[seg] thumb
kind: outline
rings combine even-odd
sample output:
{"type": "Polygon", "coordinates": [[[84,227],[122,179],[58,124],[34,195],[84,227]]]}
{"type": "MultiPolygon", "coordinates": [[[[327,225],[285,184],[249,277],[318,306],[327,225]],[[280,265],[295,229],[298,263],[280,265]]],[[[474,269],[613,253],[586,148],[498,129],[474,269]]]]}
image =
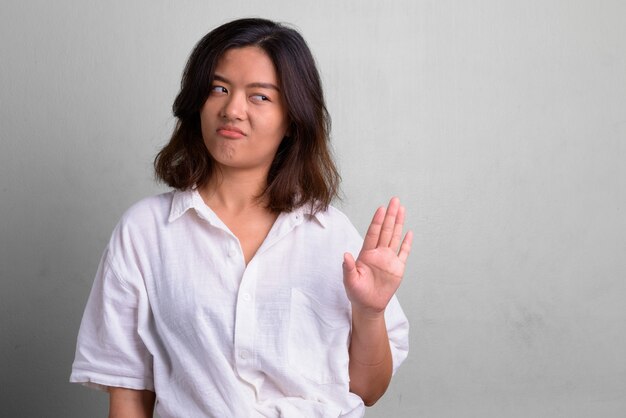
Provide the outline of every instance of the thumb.
{"type": "Polygon", "coordinates": [[[342,267],[343,267],[344,282],[348,280],[354,279],[357,273],[356,268],[356,264],[354,258],[350,252],[344,253],[343,263],[342,267]]]}

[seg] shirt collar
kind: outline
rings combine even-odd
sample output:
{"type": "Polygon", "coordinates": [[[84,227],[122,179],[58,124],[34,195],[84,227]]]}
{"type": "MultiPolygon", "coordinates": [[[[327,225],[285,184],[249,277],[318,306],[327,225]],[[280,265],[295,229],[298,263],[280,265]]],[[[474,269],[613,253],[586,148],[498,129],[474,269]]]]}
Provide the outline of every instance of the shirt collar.
{"type": "MultiPolygon", "coordinates": [[[[194,209],[202,217],[212,224],[221,223],[215,214],[204,202],[196,188],[184,190],[175,190],[172,201],[168,222],[174,222],[190,209],[194,209]]],[[[325,214],[319,211],[315,213],[310,204],[305,204],[289,213],[285,214],[293,223],[301,223],[305,217],[313,217],[322,227],[326,227],[327,221],[325,214]]]]}
{"type": "Polygon", "coordinates": [[[187,190],[175,190],[173,193],[172,203],[168,220],[168,222],[172,222],[176,220],[183,215],[186,211],[195,207],[194,196],[194,192],[198,192],[194,189],[189,189],[187,190]]]}
{"type": "Polygon", "coordinates": [[[295,209],[291,212],[287,214],[294,223],[300,223],[306,218],[312,218],[316,220],[321,226],[325,228],[327,223],[324,213],[319,211],[315,212],[310,204],[306,204],[295,209]]]}

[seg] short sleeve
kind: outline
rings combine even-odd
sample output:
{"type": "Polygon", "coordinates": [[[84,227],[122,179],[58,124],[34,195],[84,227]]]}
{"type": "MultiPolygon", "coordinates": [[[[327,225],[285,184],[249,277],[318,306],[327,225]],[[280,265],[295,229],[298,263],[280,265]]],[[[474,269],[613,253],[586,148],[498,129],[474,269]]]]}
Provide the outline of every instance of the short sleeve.
{"type": "Polygon", "coordinates": [[[393,373],[394,374],[400,365],[406,358],[408,356],[409,344],[409,323],[395,295],[390,301],[385,311],[385,318],[392,357],[393,373]]]}
{"type": "Polygon", "coordinates": [[[107,249],[102,257],[83,316],[78,337],[75,357],[69,382],[79,383],[102,390],[109,386],[136,389],[154,390],[152,371],[152,357],[141,338],[139,331],[142,313],[147,302],[145,295],[140,286],[129,284],[115,268],[110,249],[107,249]]]}

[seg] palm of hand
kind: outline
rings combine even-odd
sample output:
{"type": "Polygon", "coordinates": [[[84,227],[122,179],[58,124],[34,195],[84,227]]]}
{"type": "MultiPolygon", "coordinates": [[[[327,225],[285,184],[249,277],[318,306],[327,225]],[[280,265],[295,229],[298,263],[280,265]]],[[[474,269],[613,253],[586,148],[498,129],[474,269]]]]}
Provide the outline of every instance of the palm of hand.
{"type": "Polygon", "coordinates": [[[406,260],[410,252],[412,240],[412,234],[410,230],[401,242],[404,219],[404,209],[397,198],[393,198],[386,209],[381,207],[375,213],[364,240],[363,247],[356,261],[349,252],[344,255],[344,284],[347,295],[354,308],[376,315],[381,314],[400,285],[405,269],[406,260]]]}

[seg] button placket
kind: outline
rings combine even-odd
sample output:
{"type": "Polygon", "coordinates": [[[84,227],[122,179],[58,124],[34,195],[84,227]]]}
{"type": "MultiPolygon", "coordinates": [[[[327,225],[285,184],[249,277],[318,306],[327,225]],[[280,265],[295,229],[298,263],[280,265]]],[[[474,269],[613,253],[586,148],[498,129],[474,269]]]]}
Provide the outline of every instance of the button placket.
{"type": "Polygon", "coordinates": [[[230,244],[227,251],[227,256],[230,258],[234,258],[238,253],[238,249],[235,243],[234,242],[230,244]]]}
{"type": "Polygon", "coordinates": [[[241,377],[252,379],[252,374],[250,370],[254,360],[254,337],[256,325],[254,295],[257,279],[257,270],[255,266],[255,262],[251,261],[248,265],[243,275],[240,285],[237,300],[235,324],[235,335],[234,344],[236,369],[241,377]]]}
{"type": "Polygon", "coordinates": [[[257,265],[263,258],[264,252],[286,236],[298,225],[302,223],[302,216],[298,214],[291,214],[287,216],[281,214],[270,232],[252,260],[248,264],[241,278],[237,298],[235,325],[234,354],[235,368],[240,377],[254,386],[259,373],[254,369],[255,361],[257,357],[255,343],[255,332],[257,323],[256,306],[256,287],[258,279],[258,270],[257,265]]]}

